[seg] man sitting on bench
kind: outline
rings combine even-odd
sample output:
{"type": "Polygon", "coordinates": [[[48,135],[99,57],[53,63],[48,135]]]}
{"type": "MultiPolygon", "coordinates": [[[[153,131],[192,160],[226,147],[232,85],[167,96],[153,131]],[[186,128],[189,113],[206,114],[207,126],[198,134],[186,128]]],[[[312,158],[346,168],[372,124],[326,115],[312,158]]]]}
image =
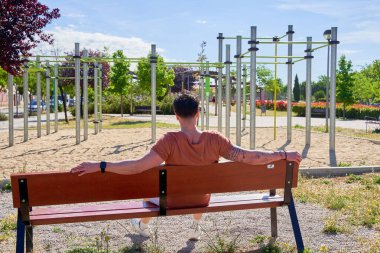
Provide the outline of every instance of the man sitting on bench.
{"type": "MultiPolygon", "coordinates": [[[[218,162],[220,157],[233,161],[255,165],[260,164],[265,164],[277,161],[283,159],[300,163],[301,159],[300,154],[296,152],[272,151],[247,150],[232,144],[228,139],[218,132],[214,131],[201,131],[197,129],[196,124],[199,114],[199,101],[193,95],[187,94],[183,94],[174,99],[173,105],[176,117],[180,124],[181,131],[171,132],[167,133],[156,142],[149,152],[140,159],[115,162],[101,162],[84,162],[71,170],[72,173],[79,173],[79,176],[89,173],[98,172],[101,166],[104,171],[126,175],[140,173],[151,168],[158,166],[164,162],[168,165],[192,165],[196,166],[207,165],[218,162]]],[[[210,200],[210,194],[204,195],[168,196],[167,203],[167,208],[203,207],[208,205],[210,200]]],[[[148,229],[148,223],[151,218],[144,218],[131,220],[132,225],[137,232],[144,236],[149,236],[148,229]]],[[[194,221],[192,227],[194,229],[190,239],[199,239],[199,224],[202,214],[193,214],[194,221]]],[[[158,198],[145,200],[158,205],[158,198]]]]}

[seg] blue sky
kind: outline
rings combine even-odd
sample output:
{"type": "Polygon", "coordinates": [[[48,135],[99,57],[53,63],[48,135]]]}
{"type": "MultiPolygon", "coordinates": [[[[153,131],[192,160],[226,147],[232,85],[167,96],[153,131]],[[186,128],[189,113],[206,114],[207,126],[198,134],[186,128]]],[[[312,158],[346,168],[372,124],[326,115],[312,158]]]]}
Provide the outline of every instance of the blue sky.
{"type": "MultiPolygon", "coordinates": [[[[132,0],[124,1],[106,0],[78,1],[70,0],[66,1],[40,0],[51,8],[59,8],[61,12],[61,18],[46,27],[46,31],[54,34],[56,41],[55,47],[60,49],[61,54],[66,51],[72,51],[75,42],[81,42],[81,48],[102,49],[105,45],[111,51],[118,49],[123,49],[126,55],[132,57],[144,56],[148,53],[151,43],[156,43],[160,53],[169,61],[195,61],[200,50],[200,44],[203,40],[207,42],[206,53],[210,61],[217,61],[217,42],[216,38],[219,32],[223,32],[225,36],[234,36],[238,35],[249,36],[251,25],[257,26],[259,37],[270,37],[285,34],[288,25],[293,25],[295,33],[294,40],[303,41],[309,36],[313,37],[313,41],[323,41],[323,32],[333,26],[338,27],[338,39],[341,43],[338,47],[338,55],[345,54],[353,63],[356,70],[380,57],[380,0],[344,0],[321,0],[317,1],[285,0],[262,1],[250,0],[238,0],[234,1],[220,0],[192,0],[188,1],[160,0],[132,0]]],[[[326,72],[326,48],[315,54],[312,65],[313,73],[313,79],[326,72]]],[[[305,80],[305,62],[300,62],[294,66],[294,73],[298,73],[300,80],[305,80]]],[[[274,50],[272,45],[259,45],[258,55],[273,55],[274,50]]],[[[305,45],[294,47],[294,55],[303,56],[305,45]]],[[[52,46],[42,45],[36,51],[40,53],[50,53],[52,46]]],[[[279,65],[279,76],[286,81],[286,66],[279,65]]],[[[286,46],[280,46],[278,55],[286,55],[287,50],[286,46]]],[[[231,45],[231,55],[235,54],[236,47],[233,41],[228,41],[231,45]]],[[[247,50],[249,44],[243,43],[243,51],[247,50]]]]}

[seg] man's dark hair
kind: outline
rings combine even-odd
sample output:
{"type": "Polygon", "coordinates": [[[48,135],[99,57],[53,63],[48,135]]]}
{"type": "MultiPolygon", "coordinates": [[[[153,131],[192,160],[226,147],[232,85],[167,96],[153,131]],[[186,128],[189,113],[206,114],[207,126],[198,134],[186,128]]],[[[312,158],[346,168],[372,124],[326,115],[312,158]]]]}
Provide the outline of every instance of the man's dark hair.
{"type": "Polygon", "coordinates": [[[199,106],[199,102],[197,98],[194,95],[190,94],[181,94],[175,98],[173,102],[174,112],[179,116],[183,118],[187,118],[194,117],[198,111],[199,106]]]}

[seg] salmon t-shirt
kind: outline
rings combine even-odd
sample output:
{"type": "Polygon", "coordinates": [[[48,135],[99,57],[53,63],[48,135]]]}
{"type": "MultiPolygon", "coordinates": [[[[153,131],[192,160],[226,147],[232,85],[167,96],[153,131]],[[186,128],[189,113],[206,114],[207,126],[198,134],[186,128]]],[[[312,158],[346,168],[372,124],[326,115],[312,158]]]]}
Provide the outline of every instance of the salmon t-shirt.
{"type": "MultiPolygon", "coordinates": [[[[183,166],[188,165],[192,165],[196,166],[207,165],[218,162],[220,156],[225,156],[230,152],[232,145],[228,139],[218,132],[214,131],[208,131],[202,132],[197,143],[191,143],[188,139],[186,133],[180,132],[168,132],[156,142],[152,149],[155,152],[164,160],[166,165],[179,165],[183,166]]],[[[170,208],[207,206],[210,199],[210,194],[206,194],[204,195],[169,196],[168,195],[167,206],[170,208]]]]}

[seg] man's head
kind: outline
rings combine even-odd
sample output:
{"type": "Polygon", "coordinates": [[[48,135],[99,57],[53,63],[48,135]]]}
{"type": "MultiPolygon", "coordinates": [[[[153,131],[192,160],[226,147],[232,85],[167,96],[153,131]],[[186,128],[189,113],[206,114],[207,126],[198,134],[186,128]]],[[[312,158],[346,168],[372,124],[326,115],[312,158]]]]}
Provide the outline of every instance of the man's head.
{"type": "Polygon", "coordinates": [[[183,119],[185,119],[194,118],[197,114],[199,109],[199,103],[198,99],[194,96],[190,94],[182,94],[180,95],[174,99],[173,105],[175,114],[183,119]]]}

